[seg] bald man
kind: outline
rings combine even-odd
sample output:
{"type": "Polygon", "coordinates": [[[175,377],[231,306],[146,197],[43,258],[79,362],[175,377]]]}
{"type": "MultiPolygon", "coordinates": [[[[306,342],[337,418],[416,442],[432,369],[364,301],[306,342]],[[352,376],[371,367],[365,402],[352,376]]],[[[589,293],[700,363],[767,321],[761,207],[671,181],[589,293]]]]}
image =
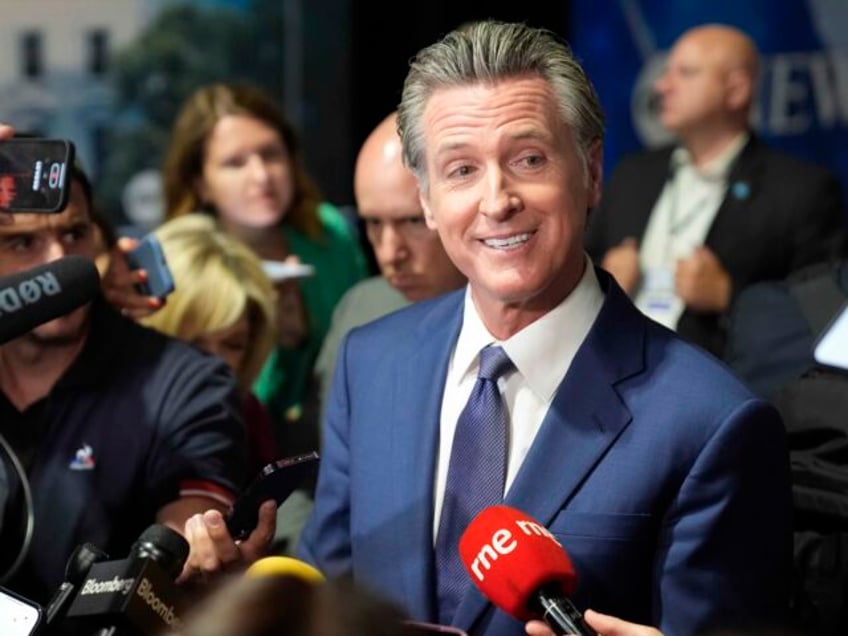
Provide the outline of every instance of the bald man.
{"type": "Polygon", "coordinates": [[[348,291],[337,306],[330,329],[316,364],[316,370],[321,382],[322,406],[331,381],[338,348],[343,337],[351,329],[419,300],[427,299],[462,286],[467,281],[449,259],[435,230],[429,229],[426,225],[415,176],[403,165],[395,113],[380,122],[363,144],[355,165],[354,186],[357,207],[382,275],[365,280],[348,291]]]}
{"type": "Polygon", "coordinates": [[[678,145],[623,158],[606,185],[599,208],[591,215],[586,247],[592,257],[614,275],[644,313],[720,357],[723,353],[725,341],[724,319],[736,295],[748,285],[762,280],[781,279],[804,265],[828,259],[842,247],[842,195],[837,179],[826,171],[767,148],[748,126],[760,68],[757,50],[750,38],[737,29],[720,25],[697,26],[683,34],[672,47],[665,69],[655,84],[662,124],[678,138],[678,145]]]}

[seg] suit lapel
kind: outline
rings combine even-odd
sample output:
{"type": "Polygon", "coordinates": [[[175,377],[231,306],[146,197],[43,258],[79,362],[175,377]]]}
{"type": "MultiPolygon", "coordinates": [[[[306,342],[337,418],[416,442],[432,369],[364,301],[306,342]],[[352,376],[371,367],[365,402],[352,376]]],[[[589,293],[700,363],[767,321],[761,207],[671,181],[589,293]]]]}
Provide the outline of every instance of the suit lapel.
{"type": "MultiPolygon", "coordinates": [[[[521,510],[544,524],[548,525],[579,488],[584,480],[629,423],[632,416],[624,406],[614,387],[617,382],[641,371],[644,365],[643,355],[644,321],[620,289],[604,271],[598,271],[598,276],[606,292],[606,300],[596,321],[563,380],[539,431],[505,499],[505,504],[521,510]]],[[[454,624],[468,630],[482,616],[488,604],[475,588],[467,592],[458,609],[454,624]]]]}
{"type": "MultiPolygon", "coordinates": [[[[442,398],[449,360],[461,325],[464,289],[439,302],[424,318],[411,336],[403,344],[397,358],[400,362],[395,378],[390,420],[404,424],[393,428],[390,480],[397,510],[409,509],[410,502],[427,502],[401,517],[402,523],[398,528],[399,548],[423,557],[406,570],[404,578],[408,612],[414,617],[433,620],[435,605],[435,584],[433,542],[433,490],[442,398]]],[[[405,561],[399,557],[398,564],[405,561]]]]}
{"type": "Polygon", "coordinates": [[[627,213],[616,215],[615,222],[623,225],[626,228],[617,235],[617,242],[627,237],[637,237],[641,243],[655,205],[661,195],[669,177],[669,167],[672,148],[670,147],[649,156],[651,160],[640,167],[638,174],[639,183],[628,194],[631,199],[626,202],[622,202],[626,207],[627,213]]]}
{"type": "Polygon", "coordinates": [[[759,185],[759,178],[761,162],[761,142],[753,134],[743,149],[728,176],[728,189],[704,242],[718,255],[721,263],[727,263],[728,259],[739,258],[733,253],[738,251],[740,238],[739,231],[742,215],[747,214],[755,198],[759,185]]]}

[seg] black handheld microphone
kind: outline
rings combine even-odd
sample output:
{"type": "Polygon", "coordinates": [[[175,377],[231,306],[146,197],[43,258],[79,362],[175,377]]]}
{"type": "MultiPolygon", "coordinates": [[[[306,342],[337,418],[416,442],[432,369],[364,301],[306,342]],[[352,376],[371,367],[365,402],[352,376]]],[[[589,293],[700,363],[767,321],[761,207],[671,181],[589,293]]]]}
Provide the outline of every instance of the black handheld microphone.
{"type": "Polygon", "coordinates": [[[44,621],[48,629],[63,620],[65,614],[79,586],[84,580],[93,564],[107,560],[109,556],[97,547],[89,543],[83,543],[76,548],[67,561],[65,571],[65,580],[59,587],[50,600],[45,610],[44,621]]]}
{"type": "Polygon", "coordinates": [[[0,278],[0,345],[20,336],[40,325],[61,316],[94,299],[100,288],[100,278],[94,263],[89,259],[76,255],[70,255],[55,261],[12,275],[0,278]]]}
{"type": "Polygon", "coordinates": [[[183,602],[174,581],[181,571],[189,552],[189,545],[180,534],[163,525],[157,524],[149,527],[133,545],[129,557],[125,559],[93,564],[67,612],[67,620],[77,622],[86,633],[113,636],[147,636],[180,629],[182,622],[178,616],[183,602]]]}

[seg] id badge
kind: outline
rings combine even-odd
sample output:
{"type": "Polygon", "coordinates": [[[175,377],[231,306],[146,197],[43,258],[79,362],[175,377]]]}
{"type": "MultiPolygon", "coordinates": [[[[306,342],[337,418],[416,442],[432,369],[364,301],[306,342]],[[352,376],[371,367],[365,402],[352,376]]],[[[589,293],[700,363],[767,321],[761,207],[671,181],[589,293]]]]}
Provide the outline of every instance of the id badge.
{"type": "Polygon", "coordinates": [[[675,294],[674,273],[668,268],[653,268],[645,271],[643,275],[641,295],[643,308],[652,314],[661,314],[670,312],[676,298],[675,294]]]}

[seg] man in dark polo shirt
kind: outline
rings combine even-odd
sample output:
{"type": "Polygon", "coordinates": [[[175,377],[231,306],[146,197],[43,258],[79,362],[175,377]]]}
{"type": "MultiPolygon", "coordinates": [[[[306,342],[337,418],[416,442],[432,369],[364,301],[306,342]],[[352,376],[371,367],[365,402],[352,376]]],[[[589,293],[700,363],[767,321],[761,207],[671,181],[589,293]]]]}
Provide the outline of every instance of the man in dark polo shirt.
{"type": "MultiPolygon", "coordinates": [[[[33,535],[23,563],[5,585],[32,599],[45,602],[61,582],[67,558],[79,543],[90,542],[117,558],[126,557],[134,540],[151,523],[160,522],[182,532],[187,518],[210,507],[225,509],[246,477],[244,441],[236,385],[223,362],[124,318],[101,299],[33,329],[27,334],[0,347],[0,431],[23,463],[33,492],[33,535]]],[[[75,169],[69,203],[61,214],[16,214],[10,223],[0,225],[0,278],[72,254],[95,258],[91,192],[85,177],[75,169]]],[[[13,558],[20,552],[24,534],[19,529],[23,507],[7,506],[2,528],[2,552],[13,558]]]]}

